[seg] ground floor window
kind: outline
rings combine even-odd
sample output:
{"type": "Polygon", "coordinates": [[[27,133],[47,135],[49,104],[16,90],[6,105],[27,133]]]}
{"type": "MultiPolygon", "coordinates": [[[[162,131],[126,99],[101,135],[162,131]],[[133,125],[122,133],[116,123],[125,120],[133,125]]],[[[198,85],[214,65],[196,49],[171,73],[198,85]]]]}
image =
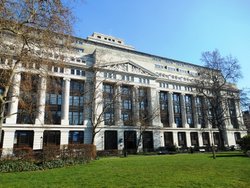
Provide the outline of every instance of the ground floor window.
{"type": "Polygon", "coordinates": [[[53,145],[60,145],[60,131],[44,131],[43,138],[43,144],[44,146],[53,145]]]}
{"type": "Polygon", "coordinates": [[[187,147],[186,140],[186,133],[184,132],[178,132],[178,145],[182,147],[187,147]]]}
{"type": "Polygon", "coordinates": [[[34,132],[35,131],[15,131],[14,144],[14,148],[30,147],[33,148],[34,132]]]}
{"type": "Polygon", "coordinates": [[[171,132],[164,132],[164,138],[165,146],[173,146],[174,145],[173,142],[173,133],[171,132]]]}
{"type": "Polygon", "coordinates": [[[193,146],[197,146],[195,147],[199,146],[198,135],[198,133],[196,132],[192,132],[190,133],[191,141],[191,145],[193,146]]]}
{"type": "Polygon", "coordinates": [[[210,142],[209,133],[207,132],[203,132],[202,135],[203,145],[208,146],[210,146],[210,142]]]}
{"type": "Polygon", "coordinates": [[[220,146],[218,147],[221,147],[221,141],[220,137],[219,132],[215,132],[213,133],[214,145],[220,146]]]}
{"type": "Polygon", "coordinates": [[[105,131],[104,136],[105,143],[103,144],[105,144],[104,149],[107,150],[117,149],[118,143],[117,138],[118,140],[117,135],[117,131],[105,131]]]}
{"type": "Polygon", "coordinates": [[[153,132],[151,131],[144,131],[142,135],[143,145],[143,151],[148,152],[149,152],[154,150],[153,143],[153,132]]]}
{"type": "Polygon", "coordinates": [[[134,153],[136,152],[136,148],[137,142],[136,144],[137,140],[136,135],[136,131],[124,131],[124,149],[129,152],[134,153]]]}
{"type": "Polygon", "coordinates": [[[84,142],[84,131],[69,131],[69,144],[83,144],[84,142]]]}

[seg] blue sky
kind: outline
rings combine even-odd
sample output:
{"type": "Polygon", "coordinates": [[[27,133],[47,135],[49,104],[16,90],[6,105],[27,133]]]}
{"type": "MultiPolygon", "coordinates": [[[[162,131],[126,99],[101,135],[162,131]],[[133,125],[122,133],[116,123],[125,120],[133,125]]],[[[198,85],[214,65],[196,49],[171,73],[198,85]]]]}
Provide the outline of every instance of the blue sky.
{"type": "Polygon", "coordinates": [[[250,87],[250,0],[82,0],[81,4],[78,1],[73,11],[77,18],[74,28],[75,35],[79,37],[85,38],[94,32],[98,32],[118,37],[124,39],[126,44],[132,45],[139,51],[200,65],[203,65],[200,61],[201,53],[205,51],[211,51],[217,48],[223,56],[230,54],[238,59],[241,65],[244,78],[238,82],[239,88],[250,87]]]}

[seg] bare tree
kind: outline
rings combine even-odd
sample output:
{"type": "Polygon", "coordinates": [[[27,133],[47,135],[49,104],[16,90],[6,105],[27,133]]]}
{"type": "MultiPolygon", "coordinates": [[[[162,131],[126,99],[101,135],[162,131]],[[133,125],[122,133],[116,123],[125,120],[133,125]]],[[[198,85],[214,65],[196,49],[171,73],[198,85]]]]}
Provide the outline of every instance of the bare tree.
{"type": "Polygon", "coordinates": [[[201,68],[199,71],[199,76],[196,80],[197,93],[203,96],[204,98],[203,102],[205,103],[204,108],[206,113],[206,117],[207,123],[211,125],[213,128],[217,128],[219,131],[220,147],[223,149],[225,145],[225,135],[227,120],[231,120],[231,123],[238,127],[236,113],[235,107],[236,109],[235,103],[239,102],[239,91],[234,84],[241,78],[240,66],[237,59],[230,56],[222,57],[217,49],[211,52],[203,52],[201,60],[204,64],[205,68],[201,68]]]}
{"type": "Polygon", "coordinates": [[[249,110],[250,104],[250,97],[249,99],[250,89],[248,88],[244,88],[240,90],[240,99],[242,111],[246,111],[249,110]]]}
{"type": "Polygon", "coordinates": [[[22,110],[29,114],[32,109],[32,105],[28,105],[30,100],[34,100],[34,90],[37,83],[35,83],[37,80],[34,75],[47,76],[49,68],[54,65],[60,67],[59,63],[63,62],[63,57],[58,55],[62,52],[63,53],[70,46],[70,40],[73,17],[69,7],[64,5],[62,1],[58,0],[45,1],[37,0],[21,0],[17,1],[13,0],[0,0],[0,7],[0,77],[1,81],[0,90],[0,139],[1,141],[3,123],[6,118],[18,112],[13,112],[9,115],[6,111],[7,105],[9,105],[13,102],[13,98],[20,98],[19,105],[22,110]],[[15,82],[20,74],[26,75],[21,84],[23,93],[15,92],[15,87],[19,87],[18,83],[15,82]],[[31,94],[27,95],[31,90],[31,94]],[[53,61],[51,60],[53,55],[53,61]]]}

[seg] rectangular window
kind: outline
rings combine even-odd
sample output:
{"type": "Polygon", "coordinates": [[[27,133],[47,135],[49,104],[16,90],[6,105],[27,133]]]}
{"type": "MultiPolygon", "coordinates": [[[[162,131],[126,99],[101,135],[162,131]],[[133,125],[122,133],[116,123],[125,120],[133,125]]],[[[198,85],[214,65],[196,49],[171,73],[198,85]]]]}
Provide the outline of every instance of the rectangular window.
{"type": "Polygon", "coordinates": [[[185,95],[185,103],[186,111],[187,121],[187,125],[188,123],[190,128],[194,128],[194,124],[193,111],[193,105],[192,107],[193,100],[191,95],[185,95]]]}
{"type": "Polygon", "coordinates": [[[61,124],[61,114],[62,98],[62,94],[63,82],[62,78],[51,77],[51,78],[47,80],[46,106],[45,109],[45,124],[61,124]]]}
{"type": "Polygon", "coordinates": [[[84,131],[69,131],[69,144],[83,144],[84,142],[84,131]]]}
{"type": "Polygon", "coordinates": [[[161,122],[162,122],[164,127],[168,127],[170,126],[169,124],[169,120],[168,105],[168,93],[166,92],[161,91],[160,94],[160,110],[161,122]]]}
{"type": "Polygon", "coordinates": [[[178,145],[184,148],[187,147],[186,142],[186,133],[184,132],[178,132],[178,145]]]}
{"type": "Polygon", "coordinates": [[[195,99],[195,103],[198,119],[198,124],[200,124],[202,128],[205,128],[206,126],[204,111],[205,111],[204,102],[204,101],[203,97],[199,96],[198,95],[195,99]]]}
{"type": "Polygon", "coordinates": [[[138,91],[138,96],[139,108],[139,112],[140,122],[144,125],[149,125],[150,121],[149,123],[150,120],[148,114],[149,116],[148,107],[148,97],[147,88],[139,88],[138,91]]]}
{"type": "Polygon", "coordinates": [[[115,99],[114,90],[114,86],[110,84],[106,83],[104,83],[103,86],[103,104],[104,120],[104,124],[107,125],[113,125],[115,124],[114,117],[114,107],[115,99]]]}
{"type": "Polygon", "coordinates": [[[182,127],[182,123],[181,116],[182,116],[181,111],[180,94],[178,93],[174,93],[173,95],[173,99],[174,115],[174,119],[175,123],[177,126],[178,127],[182,127]]]}
{"type": "Polygon", "coordinates": [[[191,145],[197,147],[199,146],[198,135],[198,133],[196,132],[191,132],[190,135],[191,141],[191,145]]]}
{"type": "Polygon", "coordinates": [[[76,80],[71,80],[70,83],[70,90],[69,109],[69,124],[72,125],[83,125],[83,117],[84,105],[83,107],[84,101],[84,97],[83,99],[84,91],[84,81],[76,80]]]}
{"type": "Polygon", "coordinates": [[[60,131],[44,131],[43,138],[43,146],[55,145],[60,146],[60,131]]]}
{"type": "Polygon", "coordinates": [[[16,131],[15,133],[14,144],[14,148],[18,148],[27,147],[33,148],[34,132],[35,131],[16,131]]]}
{"type": "Polygon", "coordinates": [[[132,90],[130,86],[126,86],[124,85],[122,86],[121,87],[121,98],[122,108],[121,110],[122,118],[124,125],[128,126],[132,125],[132,101],[133,97],[132,94],[132,90]]]}
{"type": "Polygon", "coordinates": [[[236,110],[235,99],[228,99],[228,104],[230,117],[231,123],[233,126],[233,128],[237,129],[239,128],[239,124],[238,122],[236,110]]]}

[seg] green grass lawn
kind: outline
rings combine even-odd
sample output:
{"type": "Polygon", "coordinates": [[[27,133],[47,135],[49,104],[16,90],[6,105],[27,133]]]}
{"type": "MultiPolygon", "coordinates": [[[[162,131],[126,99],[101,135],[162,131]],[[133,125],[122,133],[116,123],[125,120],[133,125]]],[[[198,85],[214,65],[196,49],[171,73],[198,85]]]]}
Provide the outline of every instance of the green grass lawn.
{"type": "Polygon", "coordinates": [[[0,173],[0,187],[71,187],[144,187],[197,187],[203,187],[216,188],[223,187],[228,188],[235,187],[239,188],[244,187],[250,187],[250,158],[245,157],[240,155],[240,153],[235,152],[233,153],[218,154],[217,159],[215,160],[211,158],[211,154],[183,154],[173,155],[151,156],[134,156],[130,155],[126,158],[102,158],[85,165],[80,165],[58,169],[42,171],[15,173],[0,173]]]}

